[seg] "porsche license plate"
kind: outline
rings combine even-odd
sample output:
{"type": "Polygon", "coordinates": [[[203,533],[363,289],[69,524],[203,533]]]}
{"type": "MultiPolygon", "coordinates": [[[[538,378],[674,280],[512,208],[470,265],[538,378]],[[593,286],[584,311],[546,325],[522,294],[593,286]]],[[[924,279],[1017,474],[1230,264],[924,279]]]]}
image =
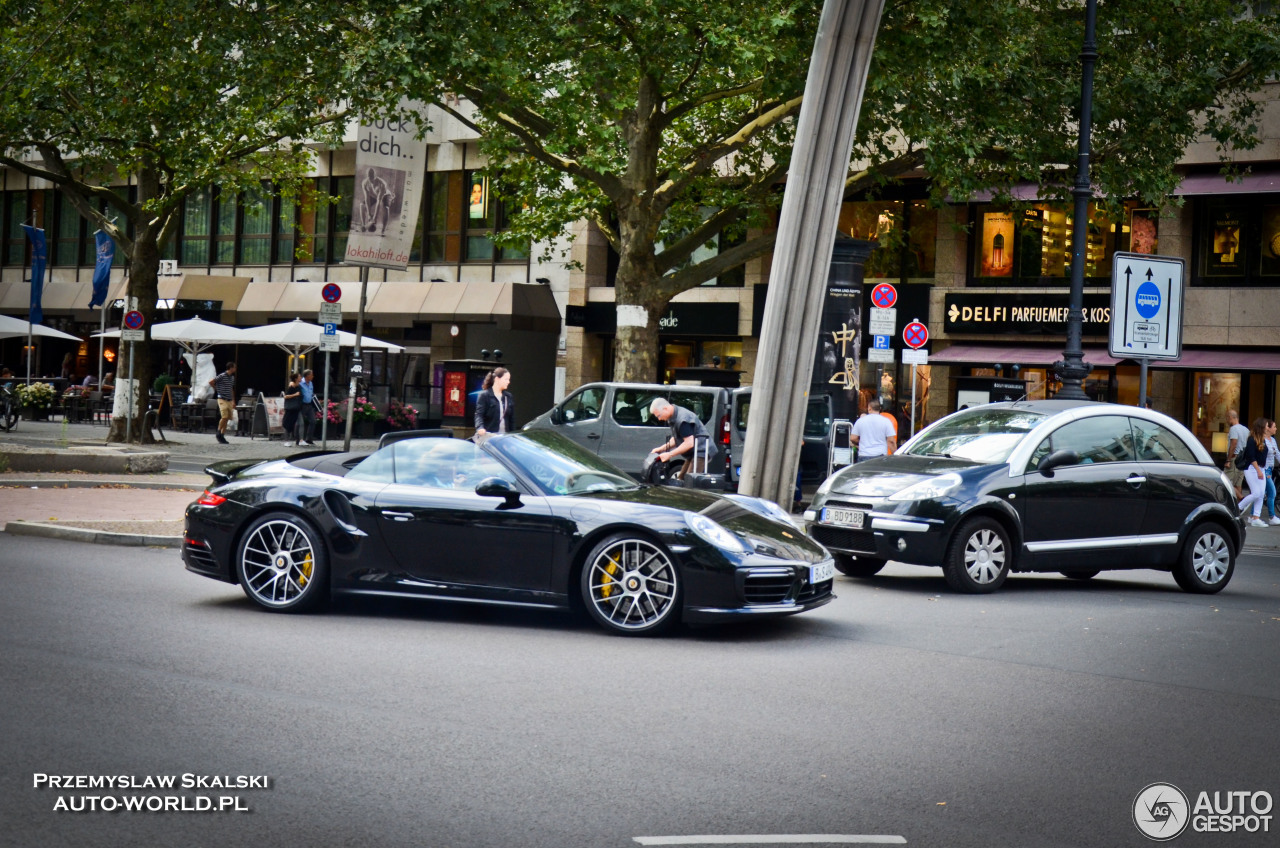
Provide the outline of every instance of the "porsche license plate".
{"type": "Polygon", "coordinates": [[[824,508],[822,519],[824,523],[837,524],[854,528],[863,528],[865,519],[865,512],[860,510],[830,507],[824,508]]]}
{"type": "Polygon", "coordinates": [[[831,559],[822,563],[815,565],[809,567],[809,581],[811,585],[815,585],[821,582],[834,579],[834,563],[831,559]]]}

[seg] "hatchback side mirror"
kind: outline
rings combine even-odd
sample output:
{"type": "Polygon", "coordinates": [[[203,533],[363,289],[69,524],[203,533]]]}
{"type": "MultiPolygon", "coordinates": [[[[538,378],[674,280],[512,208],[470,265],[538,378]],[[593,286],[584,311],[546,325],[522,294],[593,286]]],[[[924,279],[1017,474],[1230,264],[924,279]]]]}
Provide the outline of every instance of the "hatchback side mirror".
{"type": "Polygon", "coordinates": [[[555,425],[560,425],[564,423],[564,418],[562,409],[558,406],[556,406],[551,409],[549,418],[551,423],[555,425]]]}
{"type": "Polygon", "coordinates": [[[500,497],[505,499],[504,508],[510,508],[520,505],[520,492],[507,480],[497,476],[491,476],[480,481],[475,490],[476,494],[483,497],[500,497]]]}
{"type": "Polygon", "coordinates": [[[1059,467],[1079,464],[1080,456],[1076,451],[1068,450],[1058,450],[1044,457],[1037,466],[1037,470],[1046,477],[1052,477],[1054,470],[1059,467]]]}

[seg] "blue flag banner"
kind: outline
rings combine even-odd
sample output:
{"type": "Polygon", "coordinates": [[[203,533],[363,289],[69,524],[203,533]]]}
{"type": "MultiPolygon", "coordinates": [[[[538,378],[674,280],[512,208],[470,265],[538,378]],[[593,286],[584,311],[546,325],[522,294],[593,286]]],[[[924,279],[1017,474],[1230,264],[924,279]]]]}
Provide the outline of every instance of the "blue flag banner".
{"type": "Polygon", "coordinates": [[[113,240],[104,232],[100,230],[95,233],[96,247],[96,263],[93,278],[93,289],[89,309],[105,304],[108,294],[110,272],[114,257],[115,244],[113,240]]]}
{"type": "Polygon", "coordinates": [[[29,319],[31,323],[36,324],[42,323],[43,316],[41,302],[47,259],[47,250],[44,230],[23,224],[23,228],[31,242],[32,248],[31,271],[31,291],[29,319]]]}

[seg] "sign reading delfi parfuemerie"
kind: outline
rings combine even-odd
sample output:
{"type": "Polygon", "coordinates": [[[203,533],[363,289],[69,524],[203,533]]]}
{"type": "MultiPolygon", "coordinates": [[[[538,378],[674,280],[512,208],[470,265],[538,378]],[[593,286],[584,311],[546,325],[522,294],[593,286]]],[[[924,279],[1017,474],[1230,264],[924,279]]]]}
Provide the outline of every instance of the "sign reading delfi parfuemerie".
{"type": "Polygon", "coordinates": [[[1111,318],[1108,353],[1115,358],[1177,360],[1181,355],[1184,293],[1185,263],[1181,258],[1118,252],[1113,256],[1111,318]]]}

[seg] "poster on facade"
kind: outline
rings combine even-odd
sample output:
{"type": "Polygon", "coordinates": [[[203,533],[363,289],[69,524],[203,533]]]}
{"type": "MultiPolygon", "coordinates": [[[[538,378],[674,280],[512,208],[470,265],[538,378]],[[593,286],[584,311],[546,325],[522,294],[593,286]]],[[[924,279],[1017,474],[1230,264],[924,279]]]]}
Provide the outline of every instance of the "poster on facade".
{"type": "MultiPolygon", "coordinates": [[[[417,139],[418,127],[413,121],[399,118],[365,118],[358,130],[354,193],[350,230],[343,264],[403,270],[407,268],[420,211],[426,162],[426,141],[417,139]]],[[[414,107],[407,102],[400,105],[407,111],[414,107]]]]}
{"type": "Polygon", "coordinates": [[[1280,276],[1280,206],[1265,206],[1262,211],[1261,242],[1261,253],[1260,274],[1268,276],[1280,276]]]}
{"type": "Polygon", "coordinates": [[[469,198],[469,218],[474,222],[483,221],[488,218],[489,200],[489,182],[487,177],[477,173],[472,175],[469,198]]]}
{"type": "Polygon", "coordinates": [[[1239,218],[1223,215],[1214,217],[1211,223],[1209,251],[1207,252],[1205,274],[1212,276],[1238,276],[1243,274],[1244,270],[1243,252],[1241,248],[1241,224],[1239,218]]]}
{"type": "Polygon", "coordinates": [[[1012,259],[1014,239],[1013,215],[1008,212],[984,212],[981,239],[981,267],[979,275],[985,277],[1005,277],[1012,276],[1012,259]]]}

